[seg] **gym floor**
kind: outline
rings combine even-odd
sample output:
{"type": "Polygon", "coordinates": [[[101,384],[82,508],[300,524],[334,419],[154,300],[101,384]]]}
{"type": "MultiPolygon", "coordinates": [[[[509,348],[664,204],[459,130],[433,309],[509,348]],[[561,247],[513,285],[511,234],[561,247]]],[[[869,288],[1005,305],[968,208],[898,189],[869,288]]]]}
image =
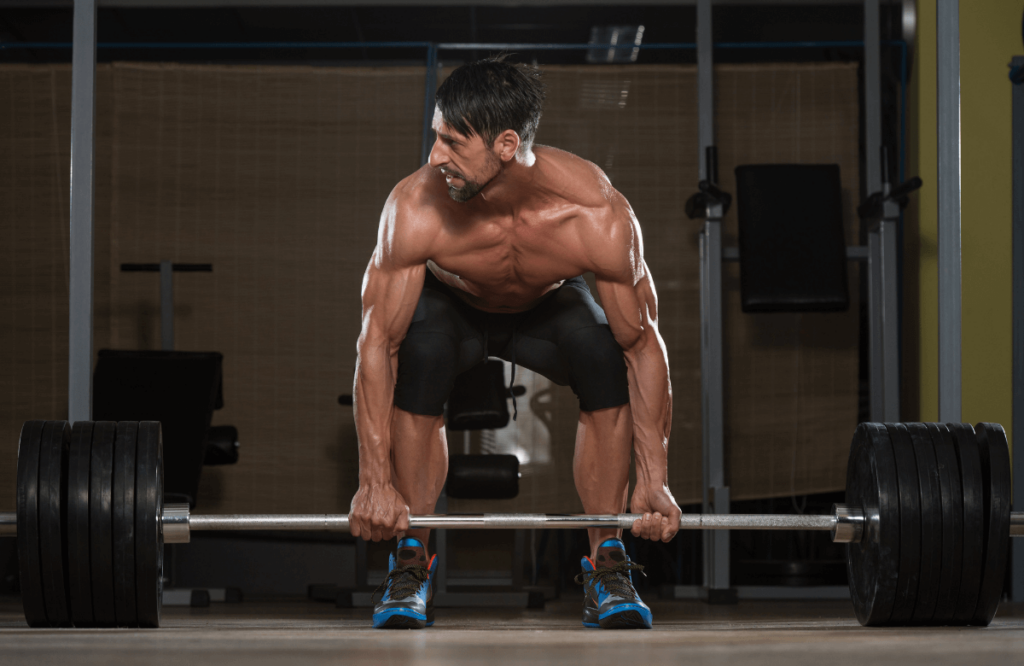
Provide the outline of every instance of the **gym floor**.
{"type": "Polygon", "coordinates": [[[344,610],[313,602],[245,602],[241,604],[215,604],[206,609],[168,608],[159,630],[46,630],[26,628],[18,600],[0,601],[0,642],[3,664],[203,664],[256,666],[298,661],[317,664],[520,664],[524,663],[705,664],[813,665],[838,664],[911,666],[917,664],[1021,664],[1024,657],[1024,604],[1002,604],[992,625],[987,628],[866,629],[858,625],[848,602],[744,602],[734,607],[711,606],[698,602],[652,602],[656,628],[651,631],[613,631],[583,630],[577,602],[555,601],[541,611],[458,609],[440,609],[435,627],[421,631],[383,631],[370,629],[368,609],[344,610]]]}

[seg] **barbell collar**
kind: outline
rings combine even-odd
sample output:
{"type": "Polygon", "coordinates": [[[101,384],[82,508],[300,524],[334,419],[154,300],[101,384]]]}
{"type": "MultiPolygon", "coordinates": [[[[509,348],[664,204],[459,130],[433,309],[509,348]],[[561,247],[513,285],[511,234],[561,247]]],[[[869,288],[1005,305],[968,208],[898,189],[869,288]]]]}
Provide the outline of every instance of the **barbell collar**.
{"type": "Polygon", "coordinates": [[[0,537],[17,537],[17,516],[16,512],[0,512],[0,537]]]}
{"type": "Polygon", "coordinates": [[[842,543],[861,542],[864,533],[865,515],[861,509],[849,507],[841,504],[833,504],[832,510],[834,522],[831,531],[832,542],[842,543]]]}

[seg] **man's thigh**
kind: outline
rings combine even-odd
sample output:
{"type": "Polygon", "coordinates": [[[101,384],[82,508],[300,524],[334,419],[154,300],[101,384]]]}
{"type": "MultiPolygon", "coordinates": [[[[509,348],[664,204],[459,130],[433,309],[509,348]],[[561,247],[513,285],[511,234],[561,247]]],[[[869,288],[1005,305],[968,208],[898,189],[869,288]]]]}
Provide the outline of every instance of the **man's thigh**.
{"type": "Polygon", "coordinates": [[[435,416],[441,415],[456,376],[483,360],[483,338],[475,314],[452,295],[438,289],[425,287],[416,308],[411,325],[399,349],[398,358],[398,372],[395,389],[395,406],[411,413],[435,416]]]}
{"type": "MultiPolygon", "coordinates": [[[[594,299],[582,277],[567,282],[554,294],[523,319],[516,330],[515,361],[561,385],[569,385],[579,399],[581,410],[590,411],[618,406],[629,402],[628,384],[625,363],[621,349],[614,339],[604,312],[594,299]]],[[[506,360],[513,360],[510,354],[502,354],[506,360]]]]}

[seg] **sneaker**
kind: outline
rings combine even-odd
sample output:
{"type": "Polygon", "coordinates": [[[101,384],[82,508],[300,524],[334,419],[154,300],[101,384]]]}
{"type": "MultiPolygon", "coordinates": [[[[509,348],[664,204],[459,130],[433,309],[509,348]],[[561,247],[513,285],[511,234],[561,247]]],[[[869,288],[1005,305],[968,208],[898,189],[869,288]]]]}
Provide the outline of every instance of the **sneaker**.
{"type": "Polygon", "coordinates": [[[383,592],[382,599],[374,606],[373,621],[374,628],[422,628],[431,626],[434,621],[432,583],[437,564],[435,554],[427,563],[425,547],[417,538],[405,537],[398,542],[397,552],[390,555],[388,575],[374,593],[383,592]]]}
{"type": "Polygon", "coordinates": [[[642,572],[643,566],[631,562],[626,554],[623,542],[615,538],[605,540],[598,548],[596,562],[587,557],[582,558],[583,572],[576,577],[576,582],[584,585],[585,596],[583,610],[583,626],[591,628],[618,629],[652,628],[652,615],[648,606],[641,601],[632,583],[631,571],[636,570],[642,572]]]}

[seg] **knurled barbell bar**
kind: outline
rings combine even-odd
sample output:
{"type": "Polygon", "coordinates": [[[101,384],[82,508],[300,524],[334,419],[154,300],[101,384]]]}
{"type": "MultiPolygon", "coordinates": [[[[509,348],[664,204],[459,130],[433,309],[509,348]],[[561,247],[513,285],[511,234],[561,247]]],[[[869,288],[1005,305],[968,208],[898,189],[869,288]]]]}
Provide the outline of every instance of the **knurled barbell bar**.
{"type": "MultiPolygon", "coordinates": [[[[988,625],[1000,599],[1010,536],[1024,536],[1024,512],[1010,513],[1009,455],[1004,430],[997,424],[864,424],[854,434],[848,467],[846,503],[834,505],[831,515],[682,514],[679,529],[828,530],[834,542],[848,543],[848,568],[851,596],[859,622],[865,625],[988,625]]],[[[347,514],[256,515],[191,515],[187,504],[163,505],[160,424],[156,422],[98,422],[30,421],[23,427],[19,447],[16,512],[0,513],[0,536],[17,536],[24,610],[29,626],[159,626],[164,543],[188,543],[192,531],[251,530],[349,530],[347,514]]],[[[639,515],[482,514],[410,516],[412,528],[479,529],[553,529],[603,527],[629,529],[639,515]]]]}

